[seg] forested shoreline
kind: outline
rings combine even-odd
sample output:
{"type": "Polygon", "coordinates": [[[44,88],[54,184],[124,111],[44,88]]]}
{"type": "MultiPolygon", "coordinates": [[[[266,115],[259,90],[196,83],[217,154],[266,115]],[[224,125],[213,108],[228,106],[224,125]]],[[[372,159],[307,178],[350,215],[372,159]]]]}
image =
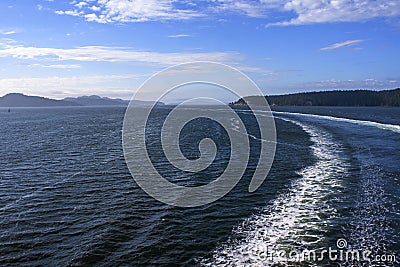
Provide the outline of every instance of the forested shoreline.
{"type": "MultiPolygon", "coordinates": [[[[343,90],[331,91],[309,92],[280,95],[263,96],[268,100],[268,103],[272,106],[400,106],[400,88],[390,90],[377,91],[369,90],[343,90]]],[[[248,96],[230,104],[236,106],[247,106],[246,102],[255,105],[262,102],[261,96],[248,96]]]]}

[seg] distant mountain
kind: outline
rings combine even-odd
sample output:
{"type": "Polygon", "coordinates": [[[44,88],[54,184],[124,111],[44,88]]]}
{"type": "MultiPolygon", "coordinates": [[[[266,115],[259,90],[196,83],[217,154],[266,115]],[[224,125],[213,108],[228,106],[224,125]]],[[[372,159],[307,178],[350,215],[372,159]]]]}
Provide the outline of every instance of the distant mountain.
{"type": "Polygon", "coordinates": [[[17,93],[11,93],[1,97],[0,98],[0,107],[45,107],[68,106],[75,106],[79,105],[79,104],[61,100],[57,100],[36,96],[28,96],[23,94],[17,93]]]}
{"type": "MultiPolygon", "coordinates": [[[[0,107],[41,107],[74,106],[126,106],[129,104],[129,100],[115,99],[93,95],[91,96],[84,96],[73,98],[71,97],[60,100],[51,99],[43,97],[35,96],[28,96],[23,94],[17,93],[10,93],[0,98],[0,107]]],[[[144,101],[134,100],[132,104],[139,106],[148,105],[152,105],[156,102],[152,101],[144,101]]],[[[161,102],[157,102],[158,105],[165,105],[161,102]]]]}
{"type": "Polygon", "coordinates": [[[271,106],[400,106],[400,88],[392,90],[377,91],[367,90],[352,90],[332,91],[310,92],[292,94],[269,96],[251,96],[245,97],[231,104],[235,106],[246,106],[244,99],[248,102],[254,105],[258,103],[262,103],[262,98],[266,98],[271,106]]]}
{"type": "MultiPolygon", "coordinates": [[[[129,100],[106,98],[108,97],[101,97],[96,95],[93,95],[89,96],[82,96],[74,98],[70,97],[62,99],[66,101],[73,103],[78,103],[79,105],[86,106],[126,106],[128,105],[130,101],[129,100]]],[[[155,101],[144,101],[134,100],[133,103],[135,105],[153,105],[155,101]]],[[[162,105],[165,103],[159,102],[157,103],[162,105]]]]}
{"type": "Polygon", "coordinates": [[[89,96],[82,96],[74,98],[72,97],[64,98],[63,101],[67,101],[72,103],[76,103],[83,106],[125,106],[129,104],[129,101],[120,99],[113,99],[105,97],[101,97],[96,95],[93,95],[89,96]]]}

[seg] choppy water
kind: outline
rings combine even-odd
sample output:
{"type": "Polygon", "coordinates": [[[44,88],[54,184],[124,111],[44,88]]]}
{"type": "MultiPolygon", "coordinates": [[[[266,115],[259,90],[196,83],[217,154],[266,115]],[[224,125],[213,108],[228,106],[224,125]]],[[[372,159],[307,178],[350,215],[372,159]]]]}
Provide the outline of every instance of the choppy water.
{"type": "MultiPolygon", "coordinates": [[[[265,183],[254,193],[248,193],[248,185],[257,163],[259,140],[254,118],[247,110],[238,109],[238,113],[247,126],[252,148],[252,156],[243,178],[231,193],[218,201],[202,207],[183,209],[162,204],[145,194],[133,181],[124,160],[121,142],[121,133],[124,108],[109,107],[105,108],[75,108],[15,109],[10,113],[0,109],[0,152],[0,265],[35,266],[78,266],[85,265],[108,266],[177,266],[188,265],[257,266],[289,263],[285,257],[264,258],[259,255],[266,247],[276,250],[316,250],[327,247],[336,247],[337,238],[345,238],[349,248],[372,251],[377,255],[383,254],[400,256],[400,132],[400,110],[396,108],[277,108],[275,115],[278,137],[276,158],[265,183]]],[[[200,120],[192,123],[182,132],[183,151],[189,158],[198,154],[191,144],[207,136],[213,138],[219,150],[211,168],[190,177],[175,170],[157,154],[159,144],[155,142],[149,151],[153,151],[157,169],[178,184],[205,184],[224,172],[230,152],[225,131],[219,125],[200,120]]],[[[155,134],[170,108],[164,107],[156,110],[152,126],[155,134]]],[[[347,263],[325,259],[320,262],[303,262],[302,265],[359,266],[357,262],[347,263]]],[[[377,266],[395,266],[400,263],[385,262],[377,266]]],[[[236,127],[236,122],[232,119],[232,128],[236,127]]]]}

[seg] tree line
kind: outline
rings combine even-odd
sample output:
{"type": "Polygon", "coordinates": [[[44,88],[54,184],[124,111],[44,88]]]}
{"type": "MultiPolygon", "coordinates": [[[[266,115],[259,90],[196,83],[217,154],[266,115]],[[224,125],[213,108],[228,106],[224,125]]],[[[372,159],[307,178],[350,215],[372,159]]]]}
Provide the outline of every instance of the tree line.
{"type": "MultiPolygon", "coordinates": [[[[399,89],[378,91],[368,90],[343,90],[331,91],[309,92],[281,95],[264,96],[271,106],[400,106],[400,87],[399,89]]],[[[246,106],[246,102],[253,105],[262,104],[261,97],[263,96],[248,96],[230,104],[236,106],[246,106]]]]}

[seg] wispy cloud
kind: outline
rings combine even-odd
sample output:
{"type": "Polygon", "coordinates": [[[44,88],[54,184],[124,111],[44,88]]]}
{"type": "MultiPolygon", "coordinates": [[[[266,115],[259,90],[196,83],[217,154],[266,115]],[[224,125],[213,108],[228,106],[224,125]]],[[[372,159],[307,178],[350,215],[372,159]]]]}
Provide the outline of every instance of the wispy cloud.
{"type": "Polygon", "coordinates": [[[57,76],[38,78],[27,77],[0,79],[0,96],[4,95],[8,93],[17,92],[33,95],[38,95],[47,97],[62,98],[69,96],[78,96],[86,94],[97,94],[103,96],[121,97],[127,99],[131,97],[135,90],[151,73],[147,74],[96,75],[88,76],[61,77],[57,76]]]}
{"type": "Polygon", "coordinates": [[[20,62],[16,64],[18,65],[34,67],[48,68],[59,69],[74,69],[81,68],[81,66],[77,64],[52,64],[48,65],[36,63],[30,64],[32,63],[26,63],[20,62]]]}
{"type": "Polygon", "coordinates": [[[16,33],[16,31],[14,30],[0,30],[0,34],[7,35],[11,35],[16,33]]]}
{"type": "Polygon", "coordinates": [[[250,17],[258,18],[265,17],[267,13],[268,7],[271,5],[267,5],[262,1],[256,1],[236,0],[222,0],[218,1],[212,1],[213,5],[209,9],[217,13],[235,12],[250,17]]]}
{"type": "Polygon", "coordinates": [[[381,80],[373,78],[370,78],[362,80],[337,80],[335,79],[318,81],[318,82],[308,83],[305,85],[309,88],[322,90],[329,89],[391,89],[396,88],[400,86],[400,80],[394,79],[381,80]]]}
{"type": "Polygon", "coordinates": [[[0,38],[0,49],[5,48],[10,48],[14,46],[18,43],[17,41],[11,38],[0,38]]]}
{"type": "Polygon", "coordinates": [[[377,17],[386,18],[395,17],[400,15],[400,1],[396,0],[342,0],[322,1],[300,0],[255,0],[251,1],[241,0],[220,0],[216,1],[206,0],[191,1],[186,0],[83,0],[81,1],[71,1],[71,9],[55,11],[58,14],[76,16],[82,17],[88,21],[94,21],[100,23],[127,22],[139,22],[161,20],[187,20],[197,18],[223,14],[224,15],[228,12],[234,13],[250,17],[261,18],[278,19],[278,21],[269,24],[266,26],[276,26],[299,25],[321,23],[343,22],[366,21],[377,17]],[[289,20],[284,20],[288,17],[293,17],[289,20]]]}
{"type": "Polygon", "coordinates": [[[200,61],[209,61],[223,63],[235,66],[238,69],[247,73],[257,73],[265,76],[275,74],[272,71],[257,67],[244,65],[240,62],[244,59],[242,55],[236,52],[209,52],[187,53],[167,53],[140,51],[134,50],[131,48],[96,46],[89,46],[65,49],[61,48],[32,47],[28,47],[21,45],[11,45],[4,46],[4,49],[0,49],[0,57],[11,57],[24,60],[30,60],[28,63],[22,63],[30,66],[60,69],[68,69],[79,68],[80,64],[60,64],[63,62],[70,63],[70,61],[87,62],[112,62],[116,63],[133,62],[152,64],[156,64],[161,67],[166,66],[189,62],[200,61]],[[37,61],[32,63],[31,60],[37,61]]]}
{"type": "Polygon", "coordinates": [[[295,82],[289,83],[285,82],[284,84],[277,84],[274,88],[270,88],[270,86],[266,86],[267,88],[269,87],[267,94],[297,93],[300,91],[315,91],[338,90],[357,90],[361,89],[378,90],[391,89],[400,88],[400,77],[398,78],[384,79],[372,78],[353,80],[330,79],[328,80],[318,80],[306,82],[301,82],[297,83],[295,82]]]}
{"type": "Polygon", "coordinates": [[[362,40],[358,39],[359,40],[349,40],[342,42],[332,44],[326,47],[320,48],[321,51],[332,50],[337,49],[354,45],[365,41],[366,40],[362,40]]]}
{"type": "Polygon", "coordinates": [[[248,66],[240,64],[231,64],[240,71],[247,73],[257,73],[266,76],[275,75],[276,73],[276,71],[263,69],[263,68],[248,66]]]}
{"type": "Polygon", "coordinates": [[[80,68],[81,66],[77,64],[53,64],[51,65],[42,65],[42,67],[48,68],[65,69],[73,69],[80,68]]]}
{"type": "MultiPolygon", "coordinates": [[[[343,0],[321,1],[299,0],[282,0],[277,8],[277,10],[284,12],[289,12],[294,13],[298,16],[290,20],[277,22],[268,24],[267,26],[272,26],[276,25],[280,26],[295,25],[299,25],[321,23],[344,22],[366,21],[371,19],[380,17],[385,18],[395,17],[400,15],[400,1],[396,0],[343,0]]],[[[264,2],[279,2],[275,0],[263,0],[264,2]]]]}
{"type": "Polygon", "coordinates": [[[91,0],[83,0],[79,2],[75,1],[71,2],[74,6],[73,9],[64,11],[60,10],[56,11],[57,14],[63,14],[83,17],[88,21],[94,21],[100,23],[123,22],[139,22],[157,20],[185,20],[204,15],[192,9],[194,7],[187,1],[154,0],[99,0],[95,1],[91,0]]]}
{"type": "Polygon", "coordinates": [[[167,37],[172,38],[180,38],[187,37],[191,37],[191,35],[187,34],[177,34],[175,35],[170,35],[167,37]]]}
{"type": "Polygon", "coordinates": [[[84,13],[83,11],[71,10],[61,11],[63,10],[58,10],[54,12],[59,15],[68,15],[77,17],[85,14],[84,13]]]}
{"type": "Polygon", "coordinates": [[[217,1],[203,0],[194,1],[182,0],[92,0],[84,0],[80,1],[71,1],[72,7],[67,10],[58,10],[54,13],[61,15],[79,16],[84,18],[88,21],[94,21],[100,23],[125,22],[139,22],[159,20],[186,20],[218,14],[225,14],[228,12],[235,13],[251,17],[265,17],[271,7],[278,7],[277,0],[270,1],[260,0],[254,0],[250,2],[246,0],[219,0],[217,1]]]}
{"type": "MultiPolygon", "coordinates": [[[[129,99],[140,85],[155,72],[149,72],[151,73],[133,74],[107,75],[90,75],[66,77],[60,76],[38,77],[24,77],[0,79],[0,96],[4,95],[8,93],[17,92],[32,95],[37,95],[59,99],[69,96],[91,95],[94,94],[102,96],[117,97],[129,99]]],[[[255,72],[269,75],[272,73],[261,69],[248,67],[237,65],[236,67],[241,70],[247,72],[255,72]]],[[[140,98],[144,100],[154,100],[154,92],[145,92],[140,98]]],[[[197,73],[204,70],[196,68],[189,70],[183,70],[187,76],[193,73],[197,73]]]]}
{"type": "Polygon", "coordinates": [[[63,61],[67,60],[82,61],[124,62],[132,61],[136,62],[155,63],[163,65],[179,64],[180,63],[194,61],[204,61],[227,62],[233,60],[240,59],[240,55],[238,53],[230,52],[215,52],[193,53],[166,53],[154,52],[138,51],[128,48],[122,48],[99,46],[89,46],[66,49],[58,48],[30,47],[20,46],[9,46],[5,49],[0,50],[0,57],[11,57],[25,59],[35,59],[58,60],[63,61]]]}

